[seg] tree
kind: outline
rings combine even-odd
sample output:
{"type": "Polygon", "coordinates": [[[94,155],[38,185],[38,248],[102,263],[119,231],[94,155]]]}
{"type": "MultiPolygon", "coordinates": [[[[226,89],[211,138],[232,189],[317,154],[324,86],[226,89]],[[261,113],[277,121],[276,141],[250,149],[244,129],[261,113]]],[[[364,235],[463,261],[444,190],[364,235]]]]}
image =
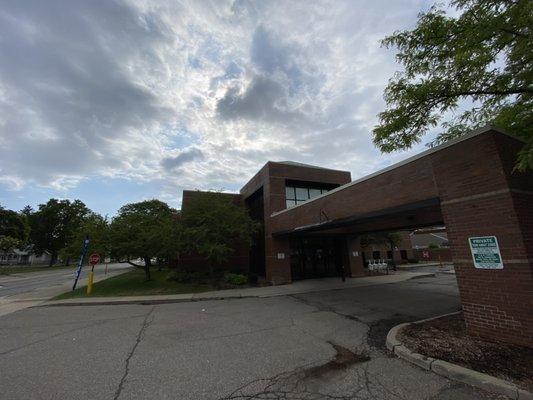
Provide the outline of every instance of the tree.
{"type": "Polygon", "coordinates": [[[17,240],[21,243],[26,241],[28,232],[25,222],[24,218],[18,213],[14,211],[5,209],[0,205],[0,236],[9,237],[17,240]]]}
{"type": "Polygon", "coordinates": [[[20,240],[10,236],[4,236],[0,235],[0,251],[4,253],[8,253],[12,251],[20,246],[22,242],[20,240]]]}
{"type": "Polygon", "coordinates": [[[48,251],[51,255],[50,266],[56,262],[59,251],[70,244],[75,233],[83,223],[85,219],[91,212],[80,200],[71,201],[65,200],[50,199],[46,204],[39,205],[38,211],[30,214],[28,218],[30,229],[30,240],[34,246],[34,250],[38,255],[48,251]]]}
{"type": "Polygon", "coordinates": [[[374,142],[384,153],[412,147],[431,128],[437,126],[446,112],[455,112],[457,116],[441,124],[443,130],[430,145],[438,145],[478,127],[489,124],[503,128],[523,138],[526,142],[517,161],[517,168],[523,170],[533,168],[533,2],[529,0],[453,0],[450,5],[458,11],[458,16],[450,16],[438,5],[419,15],[417,26],[412,30],[397,32],[381,41],[384,46],[398,48],[397,60],[406,67],[391,79],[385,91],[387,109],[379,114],[379,124],[373,129],[374,142]]]}
{"type": "Polygon", "coordinates": [[[144,269],[146,280],[150,280],[150,270],[152,258],[168,256],[174,246],[178,246],[178,243],[173,243],[172,238],[177,229],[174,225],[178,224],[174,217],[176,212],[165,203],[158,200],[150,200],[126,205],[119,209],[118,215],[112,220],[110,228],[111,253],[121,262],[125,262],[144,269]],[[140,265],[133,262],[134,258],[140,258],[144,261],[144,265],[140,265]]]}
{"type": "Polygon", "coordinates": [[[394,270],[396,270],[396,264],[394,258],[394,252],[396,247],[400,245],[403,241],[401,234],[397,232],[380,232],[378,233],[368,234],[361,236],[361,244],[363,247],[375,245],[380,246],[380,245],[389,246],[392,253],[391,263],[394,270]]]}
{"type": "Polygon", "coordinates": [[[190,244],[189,248],[206,258],[209,264],[209,272],[212,280],[214,275],[214,267],[226,261],[235,250],[235,246],[239,243],[251,244],[252,235],[260,226],[249,215],[245,208],[234,204],[229,196],[216,192],[197,192],[194,199],[182,213],[182,219],[186,230],[185,233],[190,244]]]}
{"type": "Polygon", "coordinates": [[[109,225],[107,219],[96,213],[92,212],[87,215],[79,226],[75,230],[66,246],[60,251],[60,255],[66,259],[75,259],[79,258],[81,249],[85,239],[88,235],[90,239],[89,252],[92,253],[98,253],[103,258],[107,257],[110,253],[109,232],[109,225]]]}

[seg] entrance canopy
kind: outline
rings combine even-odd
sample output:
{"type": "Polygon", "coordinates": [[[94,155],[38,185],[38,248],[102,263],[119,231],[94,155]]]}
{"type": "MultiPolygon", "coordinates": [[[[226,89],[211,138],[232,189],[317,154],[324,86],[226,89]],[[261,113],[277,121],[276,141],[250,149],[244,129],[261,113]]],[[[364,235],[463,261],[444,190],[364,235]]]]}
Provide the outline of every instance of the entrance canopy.
{"type": "Polygon", "coordinates": [[[443,224],[443,219],[440,206],[440,201],[437,197],[429,199],[374,211],[352,215],[352,216],[334,219],[328,219],[326,213],[322,211],[322,216],[324,220],[317,223],[299,226],[286,230],[272,233],[274,237],[287,236],[314,235],[350,235],[389,230],[410,229],[422,227],[439,225],[443,224]]]}
{"type": "MultiPolygon", "coordinates": [[[[468,330],[471,334],[533,347],[533,320],[531,314],[533,275],[533,172],[518,172],[514,168],[518,152],[523,148],[523,142],[513,136],[489,127],[466,135],[368,176],[343,185],[295,206],[273,213],[265,219],[265,231],[267,275],[282,281],[290,281],[290,255],[292,237],[314,236],[346,238],[348,263],[352,276],[364,274],[360,253],[357,249],[359,235],[366,233],[397,230],[436,225],[446,225],[452,257],[462,301],[463,311],[468,330]],[[498,269],[484,268],[473,262],[472,240],[490,240],[497,245],[498,269]]],[[[283,199],[281,194],[271,199],[283,199]]]]}

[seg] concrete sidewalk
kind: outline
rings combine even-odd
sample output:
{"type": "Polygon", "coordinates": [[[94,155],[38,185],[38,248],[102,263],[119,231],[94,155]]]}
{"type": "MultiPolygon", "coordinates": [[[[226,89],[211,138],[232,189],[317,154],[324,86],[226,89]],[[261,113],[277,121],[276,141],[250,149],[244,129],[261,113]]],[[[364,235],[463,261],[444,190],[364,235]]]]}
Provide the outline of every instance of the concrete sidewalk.
{"type": "Polygon", "coordinates": [[[427,267],[443,267],[441,268],[446,269],[454,266],[452,262],[441,262],[435,261],[437,262],[424,262],[409,264],[399,264],[397,265],[397,269],[402,270],[406,270],[417,269],[427,267]]]}
{"type": "Polygon", "coordinates": [[[40,306],[62,306],[95,305],[142,304],[156,304],[173,303],[193,301],[258,297],[264,298],[316,292],[386,284],[396,283],[418,278],[436,276],[432,273],[398,271],[392,274],[371,276],[356,278],[346,278],[345,283],[339,278],[310,279],[295,282],[291,284],[275,286],[270,286],[253,288],[233,289],[184,294],[168,295],[105,297],[78,298],[50,301],[40,304],[40,306]]]}

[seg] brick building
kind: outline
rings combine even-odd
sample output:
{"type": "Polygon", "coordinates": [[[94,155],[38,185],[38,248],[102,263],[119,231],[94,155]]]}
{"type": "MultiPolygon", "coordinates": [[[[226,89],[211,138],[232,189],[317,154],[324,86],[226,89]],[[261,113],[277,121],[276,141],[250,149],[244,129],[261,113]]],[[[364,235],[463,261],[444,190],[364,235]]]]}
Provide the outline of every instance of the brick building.
{"type": "Polygon", "coordinates": [[[364,261],[360,238],[365,233],[403,230],[434,226],[446,226],[451,255],[455,268],[466,322],[470,333],[533,347],[533,173],[513,171],[516,156],[522,145],[519,139],[492,128],[486,128],[471,133],[355,181],[351,181],[351,173],[289,162],[268,162],[240,191],[234,200],[248,207],[252,216],[264,223],[264,234],[256,239],[248,260],[249,267],[274,284],[286,283],[318,273],[336,275],[341,265],[353,276],[365,275],[364,261]],[[469,237],[496,236],[504,269],[475,269],[469,243],[469,237]],[[319,249],[323,253],[309,266],[306,255],[319,249]]]}

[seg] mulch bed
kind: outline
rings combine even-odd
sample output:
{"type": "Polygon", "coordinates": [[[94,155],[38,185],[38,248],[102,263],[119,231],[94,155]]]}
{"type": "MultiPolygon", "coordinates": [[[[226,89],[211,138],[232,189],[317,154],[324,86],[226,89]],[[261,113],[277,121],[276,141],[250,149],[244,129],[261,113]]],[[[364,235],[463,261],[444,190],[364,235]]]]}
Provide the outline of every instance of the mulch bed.
{"type": "Polygon", "coordinates": [[[466,332],[466,326],[461,313],[417,324],[412,324],[399,331],[399,338],[408,349],[421,354],[453,363],[512,382],[526,390],[533,391],[533,349],[499,342],[493,342],[469,336],[466,332]]]}

